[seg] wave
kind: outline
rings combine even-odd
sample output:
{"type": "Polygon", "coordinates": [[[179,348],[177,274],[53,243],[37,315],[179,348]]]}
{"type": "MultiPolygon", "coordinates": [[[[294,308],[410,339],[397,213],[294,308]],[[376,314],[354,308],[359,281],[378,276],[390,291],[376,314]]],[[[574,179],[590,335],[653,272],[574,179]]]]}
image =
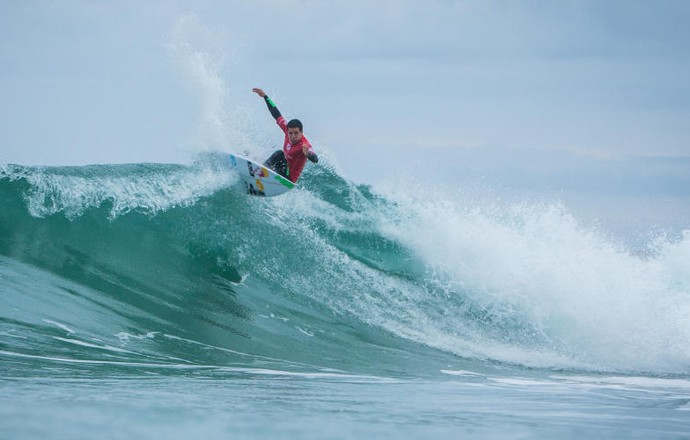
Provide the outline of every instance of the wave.
{"type": "Polygon", "coordinates": [[[657,239],[644,255],[631,252],[601,232],[583,227],[562,205],[541,203],[499,204],[473,194],[418,187],[409,182],[378,189],[349,182],[327,164],[306,169],[298,189],[275,199],[253,198],[239,192],[222,153],[205,155],[192,165],[154,164],[40,167],[0,166],[0,274],[2,281],[2,355],[19,363],[56,358],[71,365],[147,365],[185,369],[211,366],[363,372],[380,375],[442,369],[450,365],[469,361],[474,369],[498,365],[603,371],[688,374],[690,365],[690,234],[676,240],[657,239]]]}

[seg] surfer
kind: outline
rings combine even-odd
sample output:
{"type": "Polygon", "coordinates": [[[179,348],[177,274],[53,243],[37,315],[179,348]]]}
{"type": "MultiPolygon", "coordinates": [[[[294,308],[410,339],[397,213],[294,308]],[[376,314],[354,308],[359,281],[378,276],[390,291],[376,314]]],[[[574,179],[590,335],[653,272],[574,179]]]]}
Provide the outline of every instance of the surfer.
{"type": "Polygon", "coordinates": [[[303,134],[303,124],[297,119],[293,119],[287,122],[271,99],[266,94],[261,88],[254,88],[251,90],[264,99],[272,116],[285,135],[283,149],[275,151],[264,163],[265,166],[271,169],[295,183],[298,179],[306,163],[307,159],[314,163],[318,163],[318,157],[313,151],[310,143],[303,134]]]}

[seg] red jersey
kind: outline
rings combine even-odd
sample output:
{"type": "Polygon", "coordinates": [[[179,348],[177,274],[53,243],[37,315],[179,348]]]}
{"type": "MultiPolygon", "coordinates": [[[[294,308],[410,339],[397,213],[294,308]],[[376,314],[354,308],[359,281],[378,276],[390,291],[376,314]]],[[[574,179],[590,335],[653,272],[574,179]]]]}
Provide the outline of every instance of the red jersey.
{"type": "Polygon", "coordinates": [[[312,147],[308,140],[303,136],[299,143],[292,145],[289,141],[287,123],[284,117],[280,116],[276,120],[277,125],[281,128],[285,135],[283,150],[288,166],[288,173],[289,180],[295,183],[298,179],[302,172],[307,160],[306,156],[303,152],[303,147],[307,146],[310,150],[312,147]]]}

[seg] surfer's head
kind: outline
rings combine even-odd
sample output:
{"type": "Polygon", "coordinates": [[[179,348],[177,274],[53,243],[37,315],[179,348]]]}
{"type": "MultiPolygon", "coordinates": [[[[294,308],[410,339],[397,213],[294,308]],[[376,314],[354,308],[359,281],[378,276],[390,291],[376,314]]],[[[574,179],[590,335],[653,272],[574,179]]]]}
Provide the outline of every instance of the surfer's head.
{"type": "Polygon", "coordinates": [[[288,135],[289,142],[294,145],[298,143],[302,140],[303,134],[303,126],[301,122],[297,119],[292,119],[287,123],[288,135]]]}

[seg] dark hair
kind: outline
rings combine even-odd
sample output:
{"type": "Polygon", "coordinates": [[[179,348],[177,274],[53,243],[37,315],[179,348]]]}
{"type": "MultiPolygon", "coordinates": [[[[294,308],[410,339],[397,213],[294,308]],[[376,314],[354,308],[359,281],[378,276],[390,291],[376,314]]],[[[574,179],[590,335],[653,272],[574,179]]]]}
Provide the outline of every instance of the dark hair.
{"type": "Polygon", "coordinates": [[[287,127],[290,128],[299,128],[300,131],[303,131],[303,126],[301,122],[297,119],[292,119],[287,123],[287,127]]]}

